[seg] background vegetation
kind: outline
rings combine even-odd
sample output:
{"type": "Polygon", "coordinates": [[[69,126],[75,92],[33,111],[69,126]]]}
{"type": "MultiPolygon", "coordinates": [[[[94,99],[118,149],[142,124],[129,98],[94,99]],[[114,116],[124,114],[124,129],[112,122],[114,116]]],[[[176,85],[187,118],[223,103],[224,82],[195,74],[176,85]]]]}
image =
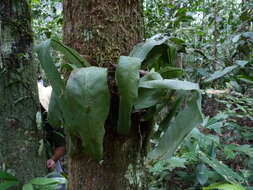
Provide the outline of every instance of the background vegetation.
{"type": "MultiPolygon", "coordinates": [[[[181,146],[175,157],[169,160],[156,163],[150,170],[153,181],[152,186],[156,189],[163,189],[166,185],[171,189],[198,189],[209,184],[220,182],[240,183],[252,189],[252,143],[252,73],[252,39],[253,35],[252,30],[252,2],[248,1],[241,1],[219,0],[215,1],[201,0],[193,1],[189,0],[179,1],[167,1],[159,0],[157,1],[146,1],[145,7],[146,35],[148,37],[160,32],[179,38],[178,43],[185,44],[185,51],[181,53],[178,62],[179,66],[183,69],[184,73],[183,77],[189,80],[200,83],[202,88],[205,92],[203,104],[203,110],[205,114],[205,120],[201,128],[194,129],[181,146]],[[225,91],[220,94],[213,93],[209,94],[207,89],[218,89],[225,91]]],[[[234,189],[231,187],[219,187],[219,189],[234,189]]]]}

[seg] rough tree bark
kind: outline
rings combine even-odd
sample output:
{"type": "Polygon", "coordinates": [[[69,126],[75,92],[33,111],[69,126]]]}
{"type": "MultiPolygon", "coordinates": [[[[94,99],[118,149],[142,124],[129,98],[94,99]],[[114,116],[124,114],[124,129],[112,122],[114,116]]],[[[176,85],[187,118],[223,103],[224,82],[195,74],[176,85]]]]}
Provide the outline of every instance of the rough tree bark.
{"type": "Polygon", "coordinates": [[[0,169],[7,169],[13,173],[21,182],[25,182],[33,177],[45,175],[46,171],[45,157],[38,155],[40,135],[39,134],[41,131],[37,128],[36,121],[36,114],[39,110],[37,87],[36,68],[32,60],[32,38],[31,23],[30,6],[27,0],[10,0],[6,1],[0,1],[0,169]]]}
{"type": "Polygon", "coordinates": [[[66,44],[74,48],[87,58],[93,64],[109,68],[109,84],[112,94],[110,115],[106,124],[106,133],[104,141],[104,160],[100,163],[81,153],[70,155],[69,164],[69,177],[70,181],[69,190],[117,190],[140,189],[136,176],[136,170],[142,146],[143,136],[141,126],[138,115],[133,116],[132,127],[131,134],[127,137],[121,136],[116,133],[118,106],[118,99],[114,92],[113,85],[114,71],[113,66],[120,55],[128,55],[134,45],[143,40],[143,13],[141,0],[81,0],[64,0],[64,40],[66,44]]]}

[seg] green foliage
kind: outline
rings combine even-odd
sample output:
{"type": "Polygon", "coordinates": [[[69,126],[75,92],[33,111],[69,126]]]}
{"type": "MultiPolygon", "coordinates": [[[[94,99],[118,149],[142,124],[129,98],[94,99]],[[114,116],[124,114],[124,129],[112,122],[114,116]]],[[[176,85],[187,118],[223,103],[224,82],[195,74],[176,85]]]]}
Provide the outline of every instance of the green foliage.
{"type": "MultiPolygon", "coordinates": [[[[187,158],[185,164],[186,168],[177,168],[170,172],[165,167],[155,174],[152,172],[151,181],[152,187],[157,189],[168,188],[167,183],[171,189],[199,189],[203,186],[223,181],[225,175],[230,175],[232,167],[235,175],[232,181],[243,181],[244,185],[252,184],[252,174],[251,170],[252,150],[250,143],[252,139],[252,95],[253,59],[252,26],[251,28],[253,4],[249,1],[220,0],[216,1],[196,0],[197,1],[185,0],[166,1],[162,0],[152,1],[146,0],[144,4],[145,12],[146,36],[150,37],[158,33],[165,33],[167,38],[176,37],[183,41],[185,51],[178,52],[176,63],[181,65],[184,71],[182,76],[188,80],[198,82],[203,89],[211,87],[215,89],[225,89],[226,93],[217,95],[215,100],[225,105],[219,109],[225,109],[215,116],[206,118],[202,127],[193,130],[190,136],[185,139],[175,155],[181,158],[187,158]],[[204,152],[205,156],[215,163],[223,162],[223,165],[216,168],[212,167],[199,158],[198,154],[200,150],[204,152]],[[216,169],[224,166],[222,175],[216,169]],[[237,180],[243,178],[243,180],[237,180]]],[[[142,101],[138,99],[138,105],[140,108],[142,102],[145,107],[160,103],[157,97],[166,97],[163,92],[140,91],[140,93],[144,99],[142,101]],[[145,98],[145,92],[154,95],[149,99],[145,98]]],[[[152,137],[152,142],[157,146],[157,139],[152,137]]],[[[158,122],[158,132],[162,124],[158,122]]],[[[204,105],[207,110],[210,105],[204,105]]]]}
{"type": "Polygon", "coordinates": [[[243,88],[247,88],[244,83],[250,83],[252,76],[252,51],[253,47],[252,38],[252,27],[249,26],[252,19],[252,3],[247,1],[243,2],[228,0],[224,1],[220,0],[214,2],[210,1],[202,0],[193,1],[189,0],[182,1],[176,0],[172,2],[163,0],[153,1],[146,0],[144,4],[145,8],[145,19],[147,30],[146,36],[151,36],[157,33],[164,33],[168,36],[172,36],[182,40],[186,46],[184,53],[179,54],[182,66],[186,72],[184,72],[185,77],[201,84],[215,80],[213,83],[204,84],[205,86],[219,84],[221,85],[224,81],[232,80],[242,84],[243,88]],[[241,60],[245,63],[239,67],[235,68],[241,60]],[[234,74],[239,74],[238,78],[234,74]],[[240,78],[241,74],[245,77],[240,78]],[[188,17],[190,19],[184,19],[188,17]]]}
{"type": "Polygon", "coordinates": [[[104,127],[104,123],[107,118],[109,112],[110,102],[110,96],[107,84],[107,69],[103,68],[93,67],[89,67],[87,68],[83,68],[73,71],[69,78],[67,82],[66,89],[66,98],[68,101],[67,111],[69,115],[66,119],[66,126],[71,134],[77,134],[75,138],[79,137],[82,139],[83,147],[84,152],[85,152],[98,160],[102,160],[103,150],[103,139],[105,131],[104,127]]]}
{"type": "Polygon", "coordinates": [[[231,67],[226,67],[226,68],[219,71],[217,71],[210,75],[211,76],[204,81],[205,82],[212,82],[212,81],[220,78],[224,76],[232,71],[236,68],[238,67],[236,66],[229,66],[231,67]]]}
{"type": "MultiPolygon", "coordinates": [[[[30,180],[29,183],[22,185],[22,190],[54,190],[59,187],[60,184],[66,184],[67,182],[67,180],[66,179],[62,177],[54,178],[41,177],[37,177],[30,180]]],[[[4,180],[0,184],[0,189],[3,190],[8,190],[12,187],[16,187],[16,186],[21,183],[15,177],[8,173],[4,171],[0,171],[0,181],[4,180]]]]}
{"type": "Polygon", "coordinates": [[[155,164],[154,165],[154,166],[150,168],[150,172],[154,175],[161,175],[162,171],[166,169],[167,170],[171,172],[172,171],[176,168],[184,168],[186,167],[185,164],[187,161],[186,159],[182,158],[175,157],[171,157],[171,158],[164,160],[162,160],[158,162],[155,164]]]}
{"type": "Polygon", "coordinates": [[[22,190],[34,190],[33,186],[31,185],[33,184],[28,183],[30,184],[27,184],[23,185],[22,190]]]}
{"type": "MultiPolygon", "coordinates": [[[[142,63],[146,58],[147,58],[149,53],[156,48],[163,47],[164,44],[166,47],[166,42],[168,39],[168,37],[166,37],[158,35],[159,36],[154,36],[154,37],[149,39],[142,43],[137,44],[130,53],[130,56],[135,57],[140,59],[142,63]]],[[[161,51],[157,52],[158,56],[162,54],[164,52],[160,50],[161,51]]],[[[153,55],[152,58],[154,58],[153,55]]]]}
{"type": "Polygon", "coordinates": [[[117,66],[116,73],[116,81],[118,86],[118,90],[120,95],[119,112],[118,127],[118,132],[121,134],[127,135],[128,134],[131,127],[131,115],[134,102],[137,99],[138,95],[138,85],[140,76],[139,75],[139,71],[141,64],[141,60],[137,58],[131,57],[122,56],[119,58],[119,62],[117,66]]]}
{"type": "Polygon", "coordinates": [[[98,160],[102,158],[102,154],[104,130],[103,125],[108,113],[109,107],[109,94],[107,84],[107,73],[106,69],[102,69],[91,67],[88,69],[75,69],[70,76],[66,86],[55,66],[50,53],[50,48],[60,51],[64,54],[67,60],[74,66],[79,67],[88,65],[86,61],[82,58],[73,50],[63,45],[55,40],[47,40],[37,47],[38,57],[47,76],[52,85],[54,94],[51,99],[57,99],[51,103],[49,113],[49,118],[53,118],[56,114],[58,120],[54,121],[50,119],[51,123],[55,124],[61,121],[65,121],[64,126],[75,136],[83,139],[83,150],[98,160]],[[76,113],[76,109],[80,110],[79,114],[76,113]]]}
{"type": "Polygon", "coordinates": [[[181,90],[188,90],[186,91],[195,90],[199,90],[198,84],[190,82],[177,80],[169,79],[165,79],[163,80],[159,80],[145,81],[140,83],[139,85],[141,88],[154,89],[164,89],[181,90]]]}
{"type": "Polygon", "coordinates": [[[199,183],[199,184],[204,185],[208,182],[208,174],[207,176],[208,169],[206,165],[204,164],[198,164],[196,170],[196,178],[199,183]]]}
{"type": "Polygon", "coordinates": [[[168,166],[161,164],[167,160],[154,162],[154,165],[149,166],[150,168],[151,187],[166,187],[165,184],[169,184],[177,189],[196,189],[216,183],[224,181],[244,185],[246,186],[252,183],[252,147],[250,144],[253,132],[251,128],[240,124],[243,120],[247,120],[251,121],[252,98],[246,96],[233,91],[228,95],[219,96],[215,99],[225,104],[224,105],[223,111],[212,117],[206,117],[201,127],[195,128],[183,142],[174,157],[185,159],[184,166],[186,167],[179,167],[169,170],[168,166]],[[160,173],[158,170],[154,173],[152,169],[158,165],[160,165],[160,173]],[[179,183],[183,186],[177,187],[179,183]],[[237,168],[245,168],[239,170],[237,168]]]}
{"type": "Polygon", "coordinates": [[[0,185],[0,189],[3,190],[7,190],[11,187],[15,186],[20,182],[16,181],[4,181],[6,182],[2,182],[0,185]]]}
{"type": "MultiPolygon", "coordinates": [[[[63,96],[63,94],[65,90],[65,86],[64,82],[61,78],[61,76],[54,64],[54,62],[50,52],[51,44],[52,41],[50,40],[46,40],[48,41],[42,42],[38,47],[37,45],[36,51],[38,55],[38,59],[40,60],[42,67],[47,75],[49,81],[50,81],[53,88],[53,94],[55,94],[51,97],[52,99],[57,98],[59,107],[58,109],[56,105],[56,107],[52,105],[50,106],[50,110],[49,113],[51,114],[53,112],[54,115],[54,113],[51,109],[54,109],[55,107],[55,110],[60,109],[62,113],[64,116],[64,112],[62,112],[63,110],[67,110],[66,107],[67,106],[66,103],[65,96],[63,96]]],[[[56,119],[56,123],[58,123],[58,122],[63,119],[58,118],[58,121],[56,119]]],[[[59,112],[58,110],[55,114],[56,116],[59,112]]],[[[57,105],[57,102],[53,103],[51,103],[57,105]]],[[[51,117],[52,119],[52,116],[48,116],[51,117]]]]}
{"type": "Polygon", "coordinates": [[[48,57],[40,57],[39,59],[44,61],[41,63],[45,62],[49,62],[53,63],[53,59],[50,55],[51,55],[49,51],[50,49],[51,48],[52,48],[57,51],[61,52],[64,56],[64,58],[70,66],[73,69],[77,68],[90,66],[90,65],[82,56],[81,57],[77,51],[69,47],[68,47],[59,41],[58,41],[55,39],[49,39],[39,44],[41,45],[37,46],[37,49],[39,53],[38,55],[48,55],[50,56],[48,57]]]}
{"type": "Polygon", "coordinates": [[[32,10],[32,19],[33,17],[32,27],[35,34],[35,37],[36,41],[42,41],[48,38],[51,38],[56,37],[57,39],[61,39],[62,37],[62,31],[63,17],[62,13],[63,9],[62,1],[60,0],[49,0],[51,1],[45,0],[32,0],[31,4],[32,10]]]}
{"type": "Polygon", "coordinates": [[[61,111],[58,98],[57,97],[54,92],[54,90],[51,95],[49,104],[48,113],[48,122],[49,122],[51,126],[61,126],[62,122],[63,123],[62,119],[62,115],[63,113],[61,111]]]}
{"type": "Polygon", "coordinates": [[[244,190],[246,189],[241,186],[236,184],[214,184],[207,187],[204,187],[203,190],[212,190],[216,189],[221,190],[244,190]]]}
{"type": "Polygon", "coordinates": [[[0,179],[3,180],[9,180],[12,181],[10,180],[16,181],[17,179],[15,177],[8,173],[3,171],[0,171],[0,179]]]}
{"type": "Polygon", "coordinates": [[[4,171],[0,171],[0,189],[3,190],[7,190],[11,187],[15,186],[19,184],[19,180],[18,182],[17,178],[10,174],[4,171]]]}
{"type": "Polygon", "coordinates": [[[180,39],[161,34],[158,34],[148,39],[144,42],[137,44],[130,53],[130,56],[139,58],[143,64],[142,63],[142,68],[146,70],[147,69],[154,69],[158,71],[162,76],[164,78],[176,78],[180,77],[183,73],[182,69],[176,67],[176,62],[178,51],[184,51],[184,47],[185,47],[184,41],[181,41],[180,39]]]}
{"type": "Polygon", "coordinates": [[[211,167],[227,181],[233,183],[237,184],[238,182],[239,184],[243,183],[244,179],[239,175],[232,170],[227,166],[222,163],[216,159],[214,158],[209,159],[204,153],[200,152],[199,156],[200,160],[207,164],[211,167]]]}
{"type": "Polygon", "coordinates": [[[200,103],[201,101],[201,96],[199,92],[195,92],[192,98],[186,106],[184,110],[177,115],[174,121],[172,121],[168,127],[168,130],[164,132],[164,134],[159,143],[157,147],[149,154],[149,158],[154,159],[167,159],[171,157],[187,135],[190,133],[193,128],[201,124],[202,122],[202,116],[200,103]]]}
{"type": "MultiPolygon", "coordinates": [[[[66,86],[55,66],[50,53],[50,48],[60,51],[65,56],[65,60],[74,68],[88,66],[90,65],[73,50],[54,40],[47,40],[37,47],[38,57],[47,76],[52,85],[54,94],[52,97],[52,102],[50,107],[49,114],[58,118],[56,121],[63,121],[63,125],[67,128],[72,140],[72,145],[75,147],[76,138],[81,138],[83,143],[83,150],[92,157],[98,160],[102,160],[104,129],[104,123],[107,117],[109,109],[109,93],[107,85],[107,70],[102,68],[88,67],[89,68],[74,69],[70,77],[65,79],[67,81],[66,86]],[[78,115],[75,110],[79,110],[78,115]]],[[[127,135],[131,127],[131,115],[134,103],[138,109],[148,107],[141,105],[137,106],[139,89],[154,89],[154,91],[162,91],[164,92],[175,91],[177,95],[181,91],[199,91],[198,85],[193,83],[174,79],[163,79],[158,73],[144,76],[139,85],[139,70],[142,62],[149,62],[149,65],[154,65],[152,57],[154,53],[158,55],[167,55],[162,58],[163,64],[158,66],[158,69],[168,65],[172,65],[172,56],[171,51],[174,47],[166,40],[171,40],[181,44],[181,41],[174,38],[168,39],[165,36],[160,38],[153,38],[143,43],[137,45],[131,53],[129,57],[124,56],[120,57],[116,70],[116,80],[120,97],[118,131],[121,134],[127,135]],[[148,81],[148,77],[160,80],[148,81]],[[159,48],[162,43],[161,49],[159,48]]],[[[200,93],[194,93],[193,97],[185,111],[176,119],[178,123],[180,118],[191,112],[195,114],[194,120],[185,117],[184,122],[180,124],[180,130],[172,126],[166,134],[171,133],[169,136],[165,135],[162,139],[161,144],[157,147],[164,146],[163,139],[170,138],[170,141],[175,141],[171,149],[156,153],[156,159],[164,156],[164,151],[171,156],[184,138],[191,130],[201,122],[200,101],[200,93]],[[188,127],[184,127],[187,118],[193,121],[188,127]],[[172,138],[171,134],[178,133],[178,135],[172,138]]],[[[168,118],[172,119],[177,114],[176,109],[181,104],[177,101],[170,105],[176,104],[170,114],[168,118]]],[[[176,69],[169,69],[172,76],[179,71],[176,69]]],[[[145,94],[147,99],[153,98],[153,94],[145,94]]],[[[167,129],[169,125],[166,125],[163,130],[167,129]]],[[[161,96],[157,98],[164,99],[161,96]]]]}
{"type": "MultiPolygon", "coordinates": [[[[153,89],[143,88],[139,88],[139,95],[134,104],[135,109],[137,109],[137,110],[151,107],[158,103],[165,94],[166,92],[165,93],[164,89],[153,89]]],[[[157,80],[162,80],[162,78],[160,74],[156,72],[152,71],[140,79],[140,84],[146,81],[157,80]]]]}

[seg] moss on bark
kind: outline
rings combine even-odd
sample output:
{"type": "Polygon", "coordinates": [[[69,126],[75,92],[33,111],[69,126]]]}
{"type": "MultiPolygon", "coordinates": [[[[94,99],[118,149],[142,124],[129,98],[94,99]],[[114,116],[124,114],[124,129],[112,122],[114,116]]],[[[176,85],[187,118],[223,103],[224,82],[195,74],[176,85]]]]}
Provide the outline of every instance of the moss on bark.
{"type": "Polygon", "coordinates": [[[120,55],[128,55],[129,51],[136,43],[142,41],[144,33],[143,24],[143,9],[141,0],[106,0],[102,1],[94,0],[78,0],[74,1],[68,0],[64,0],[64,40],[66,44],[71,46],[77,50],[83,55],[87,55],[94,59],[98,65],[105,66],[117,60],[120,55]]]}

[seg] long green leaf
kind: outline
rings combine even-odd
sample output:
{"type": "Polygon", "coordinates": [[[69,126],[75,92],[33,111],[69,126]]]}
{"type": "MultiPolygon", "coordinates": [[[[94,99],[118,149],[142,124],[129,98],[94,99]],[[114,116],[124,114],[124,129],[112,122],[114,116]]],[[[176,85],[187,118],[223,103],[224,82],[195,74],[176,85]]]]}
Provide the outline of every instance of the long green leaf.
{"type": "Polygon", "coordinates": [[[186,93],[184,91],[180,91],[175,94],[176,98],[177,99],[173,102],[168,102],[168,103],[170,107],[169,112],[165,118],[159,123],[159,129],[163,131],[167,130],[172,119],[175,115],[177,111],[178,111],[180,106],[182,102],[186,96],[186,93]]]}
{"type": "Polygon", "coordinates": [[[50,98],[48,113],[48,122],[49,122],[51,126],[60,127],[63,122],[63,111],[62,113],[61,108],[59,104],[60,104],[58,99],[54,92],[53,90],[50,98]]]}
{"type": "Polygon", "coordinates": [[[69,129],[72,132],[79,135],[82,140],[83,151],[97,160],[101,160],[103,155],[103,139],[105,131],[104,127],[104,123],[107,118],[109,112],[110,102],[110,96],[108,87],[107,82],[107,69],[104,68],[92,67],[75,70],[72,72],[67,82],[66,91],[66,95],[69,101],[68,103],[68,107],[70,114],[66,121],[69,129]]]}
{"type": "Polygon", "coordinates": [[[199,154],[199,158],[205,163],[209,165],[211,167],[218,173],[227,181],[231,183],[236,184],[244,182],[244,180],[240,175],[236,173],[231,169],[227,166],[221,162],[214,158],[210,158],[206,156],[203,152],[200,152],[199,154]]]}
{"type": "Polygon", "coordinates": [[[199,88],[198,84],[186,81],[175,80],[169,79],[166,79],[162,80],[154,80],[150,81],[140,82],[139,87],[143,88],[158,89],[167,88],[165,89],[182,90],[199,90],[199,88]]]}
{"type": "MultiPolygon", "coordinates": [[[[65,60],[74,68],[87,67],[91,65],[87,62],[87,60],[80,56],[80,54],[75,50],[65,45],[59,41],[55,39],[49,39],[44,42],[42,42],[42,44],[45,43],[47,44],[47,47],[45,48],[52,48],[60,52],[64,55],[65,60]]],[[[39,47],[39,49],[41,45],[39,45],[36,49],[39,47]]]]}
{"type": "Polygon", "coordinates": [[[36,177],[38,178],[34,178],[30,180],[30,184],[35,185],[48,185],[53,184],[57,184],[59,183],[55,180],[53,179],[55,178],[40,177],[36,177]]]}
{"type": "Polygon", "coordinates": [[[137,99],[138,95],[139,72],[139,69],[141,64],[141,60],[137,58],[129,57],[125,56],[121,56],[116,70],[116,79],[120,96],[119,114],[118,125],[118,132],[125,135],[129,132],[131,125],[131,114],[134,102],[137,99]]]}
{"type": "Polygon", "coordinates": [[[51,40],[46,40],[48,41],[43,42],[38,46],[36,48],[36,52],[38,53],[38,57],[47,76],[51,84],[55,94],[60,100],[61,109],[63,110],[64,104],[63,96],[65,88],[64,82],[61,78],[60,74],[54,64],[54,62],[50,52],[51,42],[51,40]]]}
{"type": "Polygon", "coordinates": [[[53,88],[55,94],[60,100],[60,105],[64,107],[63,99],[63,95],[65,88],[63,80],[62,80],[59,72],[58,72],[56,67],[55,67],[53,59],[51,55],[51,48],[53,48],[61,52],[70,63],[75,65],[76,67],[89,66],[91,65],[84,59],[73,49],[66,46],[60,42],[54,39],[50,39],[43,42],[35,48],[36,52],[38,53],[38,57],[47,76],[53,88]]]}
{"type": "MultiPolygon", "coordinates": [[[[44,42],[43,42],[38,46],[36,47],[36,51],[41,64],[51,85],[52,85],[53,91],[53,96],[55,96],[58,102],[59,108],[63,115],[63,118],[61,118],[64,128],[66,125],[65,120],[67,120],[73,113],[69,112],[69,109],[67,105],[68,101],[66,98],[65,93],[65,86],[64,82],[61,78],[61,76],[57,69],[55,65],[52,57],[50,53],[51,41],[52,40],[48,40],[44,42]]],[[[53,124],[58,124],[58,120],[57,123],[53,122],[53,124]]]]}
{"type": "Polygon", "coordinates": [[[236,65],[234,66],[226,67],[225,69],[214,72],[210,77],[203,81],[206,82],[210,82],[214,80],[218,79],[231,72],[236,68],[239,66],[236,65]]]}
{"type": "Polygon", "coordinates": [[[204,187],[203,190],[218,190],[216,189],[221,190],[244,190],[246,189],[241,186],[237,184],[223,184],[217,183],[219,184],[213,184],[207,187],[204,187]]]}
{"type": "Polygon", "coordinates": [[[239,75],[236,77],[240,80],[245,82],[249,84],[253,84],[253,76],[245,75],[239,75]]]}
{"type": "Polygon", "coordinates": [[[194,127],[196,127],[202,123],[203,117],[201,111],[201,95],[199,91],[195,91],[192,98],[184,109],[184,110],[179,113],[176,117],[175,120],[170,123],[170,125],[167,130],[162,137],[158,145],[153,151],[148,154],[148,158],[151,160],[166,159],[170,158],[174,153],[185,137],[191,132],[194,127]]]}
{"type": "Polygon", "coordinates": [[[20,183],[17,181],[6,181],[1,183],[0,184],[0,190],[9,190],[9,188],[17,185],[18,184],[20,183]]]}

